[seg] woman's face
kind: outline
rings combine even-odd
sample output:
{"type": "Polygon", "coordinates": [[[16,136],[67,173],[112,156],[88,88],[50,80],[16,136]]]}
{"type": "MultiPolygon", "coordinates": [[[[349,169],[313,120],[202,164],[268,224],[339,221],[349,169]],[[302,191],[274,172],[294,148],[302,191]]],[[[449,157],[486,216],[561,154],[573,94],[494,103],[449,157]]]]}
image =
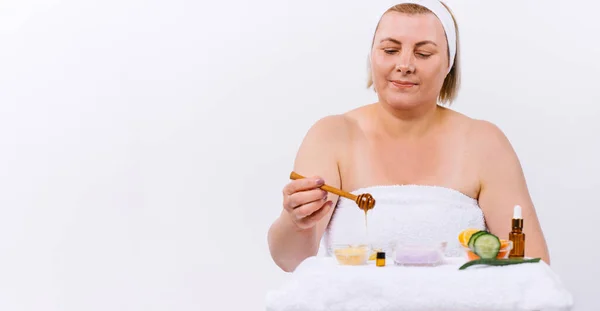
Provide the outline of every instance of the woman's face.
{"type": "Polygon", "coordinates": [[[381,100],[395,108],[402,109],[411,108],[424,103],[436,103],[440,91],[448,71],[448,49],[444,29],[441,23],[434,14],[419,14],[411,15],[395,12],[388,12],[382,17],[374,39],[371,55],[371,67],[374,86],[381,100]]]}

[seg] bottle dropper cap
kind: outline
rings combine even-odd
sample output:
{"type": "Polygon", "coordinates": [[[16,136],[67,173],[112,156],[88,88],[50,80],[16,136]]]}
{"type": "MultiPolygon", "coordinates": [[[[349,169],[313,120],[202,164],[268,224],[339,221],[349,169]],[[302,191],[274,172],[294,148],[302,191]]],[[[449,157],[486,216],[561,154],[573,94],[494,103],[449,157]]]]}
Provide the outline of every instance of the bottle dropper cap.
{"type": "Polygon", "coordinates": [[[521,206],[517,205],[514,206],[514,207],[512,223],[512,228],[522,230],[523,227],[522,210],[521,206]]]}
{"type": "Polygon", "coordinates": [[[522,219],[522,210],[521,206],[517,205],[515,205],[514,208],[513,219],[522,219]]]}

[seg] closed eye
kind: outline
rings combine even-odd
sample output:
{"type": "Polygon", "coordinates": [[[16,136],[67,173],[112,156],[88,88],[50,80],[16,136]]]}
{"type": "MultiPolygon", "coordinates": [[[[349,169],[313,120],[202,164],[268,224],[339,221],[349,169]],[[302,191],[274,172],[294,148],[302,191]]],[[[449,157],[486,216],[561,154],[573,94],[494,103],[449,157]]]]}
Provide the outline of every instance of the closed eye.
{"type": "MultiPolygon", "coordinates": [[[[398,49],[394,49],[386,48],[388,49],[384,49],[384,52],[389,55],[393,55],[397,53],[398,53],[399,50],[398,49]]],[[[415,54],[420,58],[428,58],[433,54],[429,53],[419,52],[415,54]]]]}

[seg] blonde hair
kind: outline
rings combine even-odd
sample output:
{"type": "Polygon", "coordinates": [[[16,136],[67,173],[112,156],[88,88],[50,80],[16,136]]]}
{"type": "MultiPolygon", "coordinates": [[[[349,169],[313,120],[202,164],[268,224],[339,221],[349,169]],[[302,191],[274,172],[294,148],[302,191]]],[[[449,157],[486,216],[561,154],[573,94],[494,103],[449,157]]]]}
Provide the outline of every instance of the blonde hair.
{"type": "MultiPolygon", "coordinates": [[[[456,31],[456,54],[453,66],[447,75],[444,81],[438,97],[439,102],[448,104],[449,105],[456,99],[458,91],[460,87],[460,63],[459,58],[460,52],[459,35],[458,26],[455,17],[450,9],[443,1],[442,3],[448,10],[452,17],[456,31]]],[[[404,4],[396,5],[387,10],[385,13],[390,12],[397,12],[411,15],[433,13],[428,9],[420,5],[411,3],[406,3],[404,4]]],[[[368,76],[367,89],[374,85],[371,73],[370,58],[368,61],[368,76]]],[[[373,34],[373,38],[372,45],[374,42],[374,38],[375,34],[373,34]]]]}

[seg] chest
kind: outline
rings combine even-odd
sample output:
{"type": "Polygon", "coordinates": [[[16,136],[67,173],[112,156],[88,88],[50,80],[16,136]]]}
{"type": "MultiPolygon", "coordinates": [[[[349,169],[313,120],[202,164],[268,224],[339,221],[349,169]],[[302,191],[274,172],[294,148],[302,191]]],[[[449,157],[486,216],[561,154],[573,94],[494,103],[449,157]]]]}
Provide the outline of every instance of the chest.
{"type": "Polygon", "coordinates": [[[345,188],[358,188],[373,185],[408,184],[423,184],[444,186],[461,189],[472,192],[471,186],[475,184],[473,172],[469,172],[469,156],[467,147],[463,141],[457,137],[439,135],[433,138],[401,141],[368,137],[353,139],[340,163],[340,171],[345,188]]]}

